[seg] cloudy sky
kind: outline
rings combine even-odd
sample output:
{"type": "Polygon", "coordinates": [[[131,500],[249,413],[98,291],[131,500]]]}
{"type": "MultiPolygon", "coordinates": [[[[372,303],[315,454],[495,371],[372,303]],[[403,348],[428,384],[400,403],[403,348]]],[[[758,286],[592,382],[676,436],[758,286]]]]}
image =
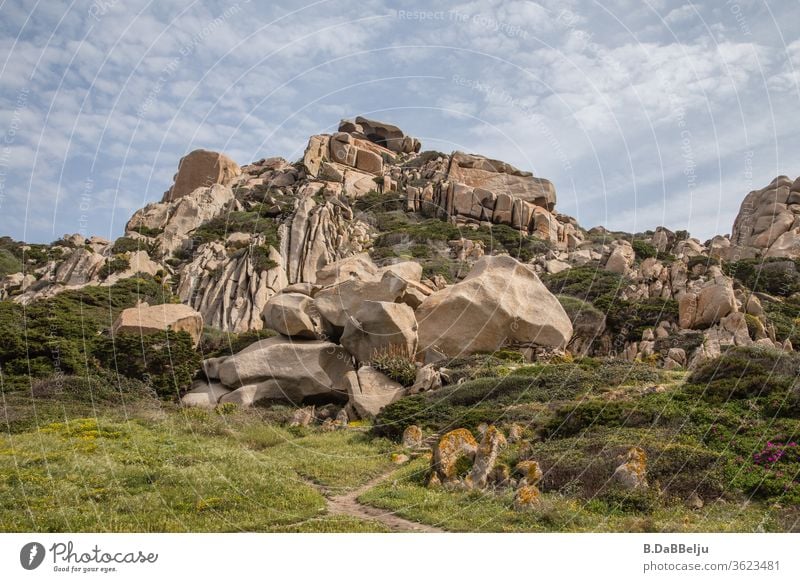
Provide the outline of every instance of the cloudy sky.
{"type": "Polygon", "coordinates": [[[695,4],[680,0],[571,0],[444,2],[405,1],[345,0],[247,2],[108,0],[5,0],[0,6],[0,235],[44,243],[71,232],[118,237],[132,211],[162,197],[183,154],[200,147],[226,152],[240,163],[278,154],[292,160],[301,156],[309,134],[334,131],[340,119],[360,114],[394,123],[423,141],[423,149],[465,150],[505,160],[556,183],[559,211],[576,216],[582,225],[639,231],[660,225],[689,230],[701,239],[728,232],[743,196],[779,175],[800,176],[800,2],[796,0],[722,0],[695,4]]]}

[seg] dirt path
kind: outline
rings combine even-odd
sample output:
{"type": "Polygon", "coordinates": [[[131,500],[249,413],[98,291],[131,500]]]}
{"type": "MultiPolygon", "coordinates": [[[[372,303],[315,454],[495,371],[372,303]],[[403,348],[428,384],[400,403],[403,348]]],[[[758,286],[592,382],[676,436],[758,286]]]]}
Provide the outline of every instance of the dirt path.
{"type": "Polygon", "coordinates": [[[446,531],[435,527],[407,520],[398,516],[391,512],[360,503],[357,499],[362,494],[386,480],[395,472],[392,470],[371,480],[357,489],[341,495],[327,497],[328,510],[332,514],[346,515],[362,519],[378,521],[394,532],[410,532],[441,533],[446,531]]]}

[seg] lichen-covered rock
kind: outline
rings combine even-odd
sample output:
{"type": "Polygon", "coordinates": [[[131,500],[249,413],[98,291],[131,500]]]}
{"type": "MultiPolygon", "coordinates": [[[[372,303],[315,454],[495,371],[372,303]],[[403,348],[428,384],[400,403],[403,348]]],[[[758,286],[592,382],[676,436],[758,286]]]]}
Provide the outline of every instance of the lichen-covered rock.
{"type": "Polygon", "coordinates": [[[541,494],[538,488],[532,485],[522,485],[516,490],[514,500],[514,508],[519,511],[527,510],[538,507],[541,503],[541,494]]]}
{"type": "Polygon", "coordinates": [[[647,457],[645,451],[639,447],[633,447],[629,449],[624,458],[624,462],[617,467],[612,476],[612,480],[622,486],[623,488],[633,490],[648,487],[646,476],[647,468],[647,457]]]}
{"type": "Polygon", "coordinates": [[[471,487],[481,489],[486,487],[488,479],[496,464],[498,455],[502,449],[506,447],[507,441],[502,432],[493,425],[490,425],[484,433],[476,452],[473,466],[467,481],[471,487]]]}
{"type": "Polygon", "coordinates": [[[306,427],[314,421],[315,417],[315,406],[308,406],[306,407],[298,408],[293,414],[292,418],[289,425],[291,427],[306,427]]]}
{"type": "Polygon", "coordinates": [[[478,352],[493,352],[505,346],[543,346],[564,348],[572,336],[572,324],[560,303],[541,282],[533,269],[509,256],[483,256],[464,280],[428,296],[415,312],[419,327],[419,346],[428,362],[445,357],[450,358],[469,355],[478,352]]]}
{"type": "Polygon", "coordinates": [[[423,436],[422,430],[416,425],[410,425],[404,430],[401,441],[404,448],[412,449],[416,449],[422,446],[423,436]]]}
{"type": "Polygon", "coordinates": [[[539,463],[532,460],[528,460],[517,463],[516,472],[521,475],[515,495],[514,500],[514,508],[517,510],[525,510],[535,508],[541,504],[541,494],[538,488],[538,484],[541,480],[543,475],[539,463]]]}
{"type": "Polygon", "coordinates": [[[431,472],[432,476],[429,485],[437,484],[448,485],[455,484],[459,478],[459,463],[464,462],[471,466],[478,448],[478,444],[472,434],[467,429],[461,428],[449,432],[442,436],[433,448],[431,472]]]}
{"type": "Polygon", "coordinates": [[[508,435],[508,442],[513,443],[518,442],[522,440],[523,436],[524,429],[521,425],[517,423],[513,423],[509,428],[508,435]]]}

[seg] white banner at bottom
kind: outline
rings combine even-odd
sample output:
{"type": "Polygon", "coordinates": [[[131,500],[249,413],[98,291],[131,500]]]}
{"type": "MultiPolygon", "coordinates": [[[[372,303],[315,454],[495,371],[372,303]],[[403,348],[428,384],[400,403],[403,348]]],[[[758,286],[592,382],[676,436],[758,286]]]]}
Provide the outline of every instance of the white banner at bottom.
{"type": "Polygon", "coordinates": [[[581,580],[612,579],[616,582],[631,580],[800,580],[800,537],[792,534],[39,534],[0,534],[0,578],[4,581],[27,580],[215,580],[272,580],[348,582],[364,577],[384,581],[581,580]]]}

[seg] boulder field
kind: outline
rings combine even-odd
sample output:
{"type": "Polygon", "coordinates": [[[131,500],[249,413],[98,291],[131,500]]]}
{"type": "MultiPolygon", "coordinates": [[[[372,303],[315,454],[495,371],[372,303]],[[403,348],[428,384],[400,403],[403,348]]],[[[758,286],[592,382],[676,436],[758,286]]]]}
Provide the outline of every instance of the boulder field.
{"type": "Polygon", "coordinates": [[[350,417],[370,417],[405,394],[436,387],[430,362],[510,347],[564,349],[572,335],[571,323],[559,302],[546,288],[533,270],[510,256],[484,256],[462,282],[435,292],[419,283],[421,271],[414,262],[399,263],[380,268],[366,255],[358,255],[327,265],[316,278],[327,285],[290,286],[267,302],[262,315],[266,324],[280,335],[253,343],[234,355],[204,361],[203,369],[207,383],[196,385],[182,400],[187,405],[211,406],[229,402],[246,407],[262,400],[286,400],[298,405],[311,400],[344,403],[350,417]],[[418,369],[406,386],[389,377],[391,372],[380,368],[385,357],[398,358],[418,369]]]}
{"type": "Polygon", "coordinates": [[[574,218],[558,212],[555,184],[509,163],[476,153],[423,151],[421,141],[391,123],[358,117],[340,122],[335,133],[312,135],[300,159],[264,158],[241,166],[222,153],[197,149],[182,157],[170,188],[156,201],[133,213],[122,236],[113,241],[73,234],[46,246],[2,241],[9,265],[0,281],[0,300],[26,305],[90,287],[116,288],[148,280],[163,289],[161,306],[125,301],[110,329],[113,334],[152,334],[168,329],[187,332],[199,351],[207,335],[228,334],[246,338],[263,330],[276,334],[224,355],[207,359],[183,401],[187,405],[212,407],[228,401],[246,407],[262,401],[281,400],[308,406],[331,401],[344,406],[349,417],[368,417],[402,396],[442,386],[450,361],[509,349],[530,361],[553,356],[591,356],[650,362],[669,369],[695,368],[733,346],[755,345],[792,352],[800,295],[800,180],[782,176],[745,196],[731,233],[703,241],[662,226],[640,233],[611,232],[600,226],[585,230],[574,218]]]}

